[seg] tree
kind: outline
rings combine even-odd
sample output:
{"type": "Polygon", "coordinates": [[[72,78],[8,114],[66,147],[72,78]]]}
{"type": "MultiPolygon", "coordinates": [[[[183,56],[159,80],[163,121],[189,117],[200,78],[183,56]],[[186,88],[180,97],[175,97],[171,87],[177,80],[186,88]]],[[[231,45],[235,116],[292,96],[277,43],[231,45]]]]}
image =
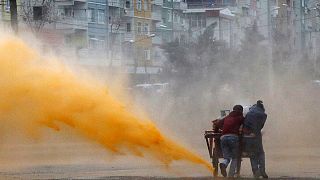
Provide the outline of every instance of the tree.
{"type": "Polygon", "coordinates": [[[240,50],[237,55],[234,59],[233,64],[237,69],[233,71],[238,73],[237,81],[234,82],[238,84],[239,89],[237,90],[243,94],[247,97],[253,97],[256,95],[262,96],[259,93],[263,92],[269,84],[269,75],[270,71],[269,67],[270,63],[270,55],[268,51],[268,47],[263,44],[264,40],[264,36],[259,33],[258,28],[255,23],[253,26],[246,29],[244,37],[241,42],[240,50]]]}
{"type": "Polygon", "coordinates": [[[31,30],[34,33],[39,33],[46,23],[47,24],[57,21],[57,12],[55,11],[55,7],[54,0],[23,0],[21,3],[21,7],[22,17],[25,22],[31,30]]]}
{"type": "Polygon", "coordinates": [[[199,78],[205,76],[209,73],[210,69],[221,56],[222,56],[226,49],[225,42],[215,40],[213,36],[215,27],[217,26],[217,23],[212,23],[214,24],[209,25],[205,30],[198,38],[195,42],[181,43],[177,40],[173,42],[168,43],[162,46],[162,48],[167,54],[167,58],[166,67],[170,68],[169,72],[174,72],[175,75],[182,78],[199,78]]]}
{"type": "MultiPolygon", "coordinates": [[[[122,14],[120,12],[117,14],[111,14],[109,18],[110,29],[111,39],[109,43],[110,53],[111,53],[110,57],[111,57],[109,65],[111,67],[113,66],[113,62],[115,54],[114,53],[117,38],[119,38],[119,31],[122,21],[122,14]]],[[[121,47],[120,43],[119,45],[118,44],[119,48],[121,47]]]]}

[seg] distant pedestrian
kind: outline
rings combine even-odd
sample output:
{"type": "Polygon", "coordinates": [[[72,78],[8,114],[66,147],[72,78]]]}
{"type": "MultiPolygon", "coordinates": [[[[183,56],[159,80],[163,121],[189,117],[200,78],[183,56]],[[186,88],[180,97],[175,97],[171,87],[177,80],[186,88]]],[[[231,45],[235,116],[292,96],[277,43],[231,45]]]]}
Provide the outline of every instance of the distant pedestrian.
{"type": "Polygon", "coordinates": [[[223,162],[219,164],[221,172],[221,174],[225,177],[227,176],[227,172],[226,171],[227,167],[231,161],[230,168],[228,174],[228,177],[234,177],[236,173],[237,165],[237,159],[239,155],[239,130],[242,125],[244,120],[243,113],[243,107],[240,105],[235,105],[232,112],[224,118],[218,122],[218,126],[222,127],[221,146],[222,151],[223,155],[223,162]]]}
{"type": "Polygon", "coordinates": [[[245,147],[245,151],[249,153],[252,170],[253,174],[255,178],[259,178],[261,176],[264,178],[268,178],[268,175],[266,174],[265,167],[265,154],[262,141],[262,136],[261,131],[266,121],[267,117],[263,103],[260,99],[256,104],[252,106],[247,114],[246,114],[243,126],[243,139],[245,147]]]}

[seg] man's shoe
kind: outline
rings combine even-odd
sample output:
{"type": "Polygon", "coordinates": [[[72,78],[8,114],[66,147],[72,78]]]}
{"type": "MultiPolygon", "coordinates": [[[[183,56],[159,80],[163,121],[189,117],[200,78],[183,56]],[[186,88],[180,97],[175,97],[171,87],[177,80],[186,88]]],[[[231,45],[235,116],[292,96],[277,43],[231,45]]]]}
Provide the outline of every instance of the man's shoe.
{"type": "Polygon", "coordinates": [[[267,176],[266,172],[261,172],[261,176],[266,179],[268,179],[268,174],[267,176]]]}
{"type": "Polygon", "coordinates": [[[255,179],[258,179],[261,175],[260,171],[258,170],[253,173],[255,179]]]}
{"type": "Polygon", "coordinates": [[[223,163],[220,163],[219,165],[220,167],[221,173],[223,176],[224,177],[228,176],[227,175],[227,171],[226,170],[227,166],[223,163]]]}

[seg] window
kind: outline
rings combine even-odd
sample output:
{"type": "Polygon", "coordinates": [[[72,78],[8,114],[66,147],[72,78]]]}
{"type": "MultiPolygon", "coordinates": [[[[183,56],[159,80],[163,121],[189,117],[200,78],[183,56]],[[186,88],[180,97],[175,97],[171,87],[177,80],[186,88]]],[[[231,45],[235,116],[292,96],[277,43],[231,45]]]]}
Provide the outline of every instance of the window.
{"type": "Polygon", "coordinates": [[[144,25],[144,34],[148,35],[149,33],[149,26],[146,22],[144,25]]]}
{"type": "Polygon", "coordinates": [[[202,27],[204,27],[205,29],[206,25],[206,17],[204,16],[202,16],[202,27]]]}
{"type": "Polygon", "coordinates": [[[197,27],[197,15],[196,17],[195,15],[191,17],[191,27],[197,27]]]}
{"type": "Polygon", "coordinates": [[[72,40],[71,35],[65,35],[65,42],[67,45],[71,45],[71,38],[72,40]]]}
{"type": "Polygon", "coordinates": [[[148,9],[148,0],[144,0],[144,10],[147,11],[148,9]]]}
{"type": "Polygon", "coordinates": [[[141,34],[142,25],[141,22],[138,22],[137,25],[137,33],[140,34],[141,34]]]}
{"type": "Polygon", "coordinates": [[[97,21],[98,19],[98,24],[104,24],[105,22],[105,14],[104,10],[98,10],[98,17],[97,21]]]}
{"type": "Polygon", "coordinates": [[[95,49],[96,47],[96,42],[97,40],[94,36],[90,35],[89,36],[89,48],[91,49],[95,49]]]}
{"type": "Polygon", "coordinates": [[[234,0],[224,0],[223,3],[223,5],[235,6],[236,5],[236,1],[234,0]]]}
{"type": "Polygon", "coordinates": [[[142,7],[142,0],[137,0],[137,10],[140,11],[141,11],[142,7]]]}
{"type": "Polygon", "coordinates": [[[42,16],[42,10],[43,10],[42,6],[34,6],[33,9],[33,18],[35,21],[39,20],[43,20],[42,19],[43,14],[42,16]]]}
{"type": "Polygon", "coordinates": [[[6,12],[10,12],[10,0],[6,0],[5,10],[6,12]]]}
{"type": "Polygon", "coordinates": [[[202,17],[201,16],[197,16],[198,21],[197,25],[198,23],[198,27],[202,27],[202,17]]]}
{"type": "Polygon", "coordinates": [[[181,15],[180,20],[180,24],[184,25],[184,19],[181,15]]]}
{"type": "Polygon", "coordinates": [[[260,10],[261,6],[261,1],[259,0],[257,0],[256,5],[257,3],[257,8],[259,8],[260,10]]]}
{"type": "Polygon", "coordinates": [[[168,22],[171,22],[172,21],[171,12],[172,11],[168,11],[168,22]]]}
{"type": "Polygon", "coordinates": [[[145,49],[144,52],[145,61],[146,60],[150,60],[151,59],[150,56],[151,58],[150,54],[150,50],[149,49],[145,49]]]}
{"type": "Polygon", "coordinates": [[[128,8],[130,8],[130,2],[131,1],[127,0],[126,3],[125,7],[128,8]]]}
{"type": "Polygon", "coordinates": [[[242,10],[243,16],[249,16],[249,8],[245,7],[242,7],[242,10]]]}
{"type": "Polygon", "coordinates": [[[126,28],[126,32],[131,32],[131,23],[127,23],[126,28]]]}
{"type": "Polygon", "coordinates": [[[178,22],[178,14],[176,13],[174,13],[174,22],[178,22]]]}
{"type": "Polygon", "coordinates": [[[105,47],[105,42],[104,38],[106,37],[103,36],[99,36],[99,39],[95,38],[95,36],[91,35],[89,35],[89,48],[92,49],[104,49],[105,47]]]}
{"type": "Polygon", "coordinates": [[[64,8],[64,15],[70,17],[73,15],[72,10],[71,8],[64,8]]]}
{"type": "Polygon", "coordinates": [[[97,45],[96,45],[98,49],[104,49],[105,47],[105,39],[104,41],[105,37],[104,36],[100,36],[98,40],[97,41],[97,45]]]}
{"type": "Polygon", "coordinates": [[[167,19],[166,18],[162,18],[163,25],[164,24],[168,23],[167,22],[167,19]]]}
{"type": "Polygon", "coordinates": [[[91,8],[89,8],[88,11],[88,18],[89,22],[96,22],[95,10],[91,8]]]}

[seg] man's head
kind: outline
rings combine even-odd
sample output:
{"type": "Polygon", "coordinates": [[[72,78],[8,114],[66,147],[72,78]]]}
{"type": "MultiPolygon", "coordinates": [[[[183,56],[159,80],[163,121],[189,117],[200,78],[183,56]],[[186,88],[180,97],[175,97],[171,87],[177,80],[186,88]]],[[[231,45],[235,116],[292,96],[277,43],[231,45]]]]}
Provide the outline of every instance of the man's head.
{"type": "Polygon", "coordinates": [[[243,111],[243,106],[239,105],[235,105],[233,108],[233,111],[237,111],[242,113],[243,111]]]}
{"type": "Polygon", "coordinates": [[[263,103],[263,101],[262,100],[258,100],[256,106],[264,110],[265,110],[263,103]]]}

